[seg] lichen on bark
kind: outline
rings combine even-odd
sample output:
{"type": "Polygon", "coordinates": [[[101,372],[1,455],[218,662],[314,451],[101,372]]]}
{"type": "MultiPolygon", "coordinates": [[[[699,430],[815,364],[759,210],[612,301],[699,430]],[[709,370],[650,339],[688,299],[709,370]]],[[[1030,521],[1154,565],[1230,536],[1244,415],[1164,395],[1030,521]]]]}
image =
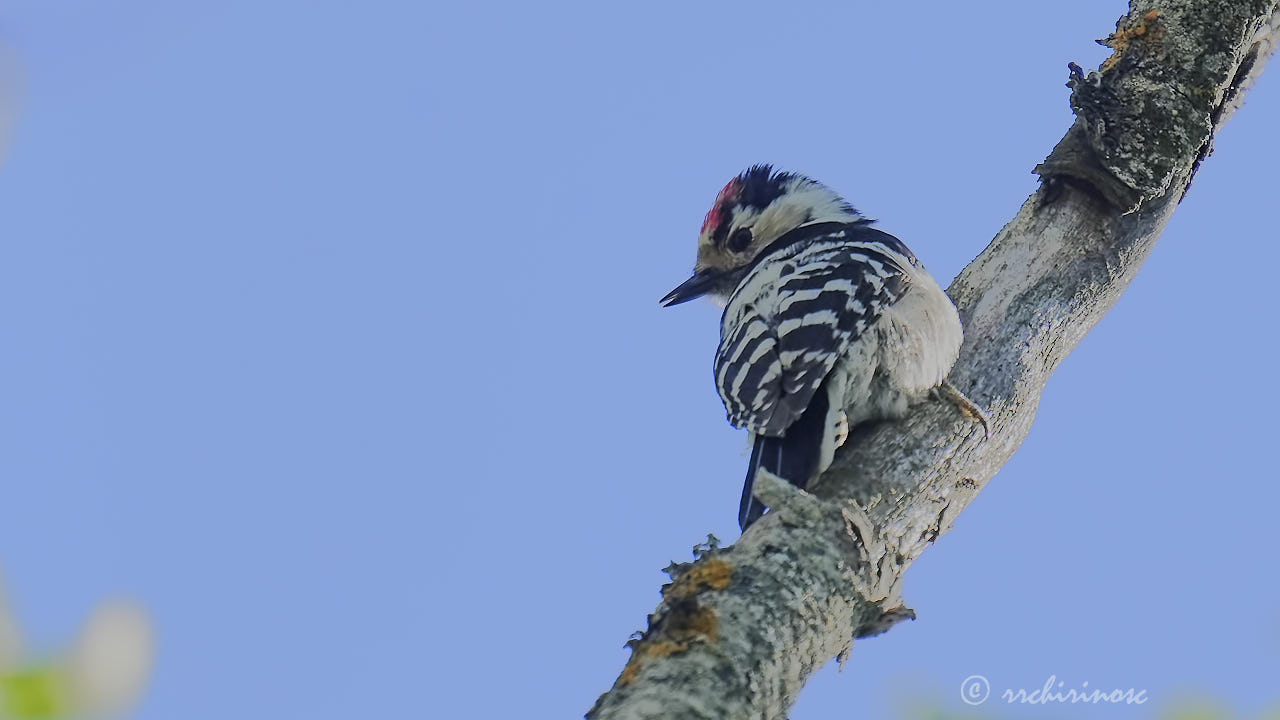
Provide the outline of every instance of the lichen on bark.
{"type": "Polygon", "coordinates": [[[1178,175],[1207,154],[1219,109],[1236,94],[1237,84],[1232,81],[1257,50],[1248,40],[1269,22],[1275,3],[1267,0],[1166,0],[1134,3],[1129,13],[1118,21],[1116,31],[1100,42],[1115,51],[1098,70],[1086,74],[1073,64],[1068,85],[1072,90],[1070,103],[1078,119],[1073,129],[1036,170],[1043,178],[1064,178],[1086,183],[1116,207],[1130,213],[1143,203],[1164,195],[1178,175]]]}
{"type": "Polygon", "coordinates": [[[989,411],[991,437],[945,402],[923,403],[898,422],[859,428],[810,492],[799,491],[766,473],[757,478],[757,491],[772,509],[731,547],[699,546],[694,563],[676,565],[647,630],[630,644],[634,654],[619,678],[587,715],[594,720],[783,718],[810,675],[832,658],[847,656],[854,639],[874,635],[915,614],[899,598],[904,572],[951,524],[1020,445],[1035,418],[1041,391],[1062,360],[1116,302],[1150,252],[1222,126],[1262,69],[1280,37],[1280,0],[1135,0],[1106,42],[1116,51],[1096,72],[1072,71],[1070,98],[1078,119],[1037,171],[1046,182],[948,289],[965,325],[965,342],[950,381],[989,411]]]}

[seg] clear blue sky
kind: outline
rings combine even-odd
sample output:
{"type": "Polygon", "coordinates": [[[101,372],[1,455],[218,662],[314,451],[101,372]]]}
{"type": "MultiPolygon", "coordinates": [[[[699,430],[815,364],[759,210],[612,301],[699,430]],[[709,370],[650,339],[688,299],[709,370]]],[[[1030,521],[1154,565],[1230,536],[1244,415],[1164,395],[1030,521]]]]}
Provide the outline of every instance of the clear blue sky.
{"type": "MultiPolygon", "coordinates": [[[[21,69],[20,106],[0,176],[0,570],[24,625],[40,647],[56,648],[101,597],[119,592],[142,600],[158,625],[159,663],[138,718],[577,717],[625,664],[624,642],[657,603],[662,568],[711,532],[732,541],[746,439],[726,424],[709,376],[719,311],[708,302],[662,311],[656,300],[689,272],[698,225],[721,184],[747,164],[766,161],[822,179],[907,242],[944,282],[982,249],[1036,186],[1030,171],[1069,126],[1066,62],[1096,67],[1123,2],[869,3],[460,3],[9,1],[0,13],[0,43],[21,69]]],[[[1280,585],[1275,564],[1276,268],[1280,263],[1275,206],[1280,87],[1275,67],[1225,132],[1153,256],[1122,301],[1054,376],[1029,440],[949,533],[911,569],[904,594],[921,619],[857,645],[845,673],[824,669],[799,698],[795,720],[895,716],[918,702],[961,714],[960,681],[983,673],[995,688],[1039,687],[1051,673],[1075,686],[1147,688],[1147,707],[1097,709],[1100,717],[1150,718],[1190,696],[1210,696],[1250,718],[1280,702],[1280,585]]],[[[1075,708],[987,708],[1003,717],[1079,717],[1075,708]]]]}

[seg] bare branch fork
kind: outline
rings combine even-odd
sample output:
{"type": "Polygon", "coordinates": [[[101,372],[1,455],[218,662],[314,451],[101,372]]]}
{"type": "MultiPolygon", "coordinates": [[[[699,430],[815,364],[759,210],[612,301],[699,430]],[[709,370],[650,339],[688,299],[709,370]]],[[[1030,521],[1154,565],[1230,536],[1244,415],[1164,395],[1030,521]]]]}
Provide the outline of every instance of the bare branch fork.
{"type": "Polygon", "coordinates": [[[965,345],[950,380],[988,410],[993,433],[984,441],[982,429],[946,402],[925,403],[901,422],[880,424],[854,438],[809,495],[773,477],[760,477],[756,490],[773,510],[729,548],[704,547],[694,562],[674,567],[646,632],[631,643],[632,656],[618,679],[587,714],[591,720],[666,718],[783,718],[809,676],[834,657],[845,657],[855,639],[880,633],[913,613],[902,605],[899,592],[905,570],[956,518],[1021,444],[1032,424],[1042,390],[1058,365],[1118,299],[1149,253],[1212,147],[1214,135],[1237,108],[1280,39],[1280,0],[1134,0],[1106,43],[1116,51],[1099,69],[1086,75],[1073,64],[1069,83],[1076,122],[1037,170],[1043,185],[948,289],[965,323],[965,345]]]}

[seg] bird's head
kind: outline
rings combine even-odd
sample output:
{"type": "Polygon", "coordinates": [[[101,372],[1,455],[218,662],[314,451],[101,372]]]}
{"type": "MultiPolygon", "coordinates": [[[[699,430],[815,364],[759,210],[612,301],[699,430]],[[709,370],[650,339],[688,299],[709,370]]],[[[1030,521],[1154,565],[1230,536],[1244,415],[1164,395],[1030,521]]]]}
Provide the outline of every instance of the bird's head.
{"type": "Polygon", "coordinates": [[[755,165],[731,180],[718,194],[702,225],[693,276],[660,300],[667,307],[708,294],[723,304],[756,259],[766,252],[775,241],[796,228],[820,222],[854,222],[866,220],[840,196],[822,184],[802,175],[775,171],[768,165],[755,165]]]}

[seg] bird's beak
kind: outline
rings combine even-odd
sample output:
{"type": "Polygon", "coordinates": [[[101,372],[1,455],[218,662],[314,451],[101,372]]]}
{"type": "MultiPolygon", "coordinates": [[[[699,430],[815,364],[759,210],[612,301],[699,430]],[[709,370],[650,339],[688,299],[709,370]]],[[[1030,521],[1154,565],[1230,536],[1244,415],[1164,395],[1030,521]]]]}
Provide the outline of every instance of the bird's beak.
{"type": "Polygon", "coordinates": [[[686,302],[702,296],[711,291],[715,283],[716,274],[708,270],[701,270],[695,272],[690,278],[678,286],[660,300],[661,305],[668,307],[686,302]]]}

